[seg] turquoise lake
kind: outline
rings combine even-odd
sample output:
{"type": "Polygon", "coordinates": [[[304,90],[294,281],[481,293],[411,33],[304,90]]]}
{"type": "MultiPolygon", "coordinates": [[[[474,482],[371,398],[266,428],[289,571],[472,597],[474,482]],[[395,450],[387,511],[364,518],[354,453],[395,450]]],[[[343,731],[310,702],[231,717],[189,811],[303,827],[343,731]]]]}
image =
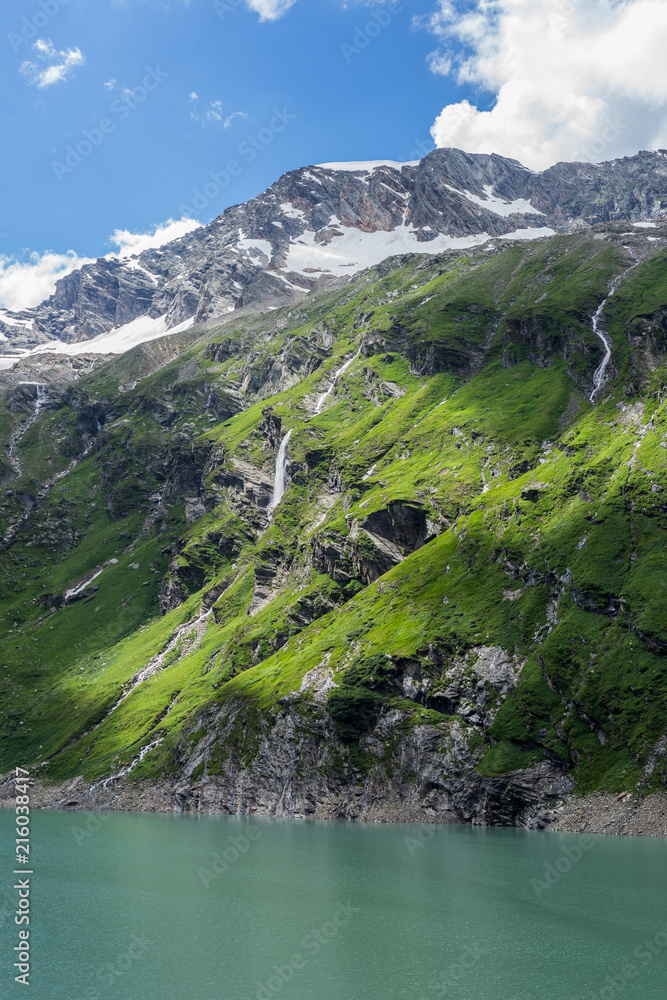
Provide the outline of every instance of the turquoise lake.
{"type": "Polygon", "coordinates": [[[60,1000],[456,1000],[608,1000],[663,1000],[667,995],[667,841],[640,838],[592,837],[482,828],[300,822],[190,816],[39,812],[31,815],[31,982],[29,990],[13,981],[13,948],[18,942],[13,867],[13,813],[1,811],[2,872],[2,996],[60,1000]]]}

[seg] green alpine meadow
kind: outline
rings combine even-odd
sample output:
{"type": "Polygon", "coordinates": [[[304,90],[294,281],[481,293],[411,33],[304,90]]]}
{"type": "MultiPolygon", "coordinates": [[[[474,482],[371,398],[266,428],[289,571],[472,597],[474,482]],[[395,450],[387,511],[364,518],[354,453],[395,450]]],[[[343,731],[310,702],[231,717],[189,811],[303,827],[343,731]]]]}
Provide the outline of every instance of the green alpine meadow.
{"type": "Polygon", "coordinates": [[[667,255],[664,226],[644,230],[622,220],[528,242],[508,239],[443,253],[398,255],[276,308],[250,303],[229,316],[139,345],[118,356],[60,361],[40,379],[38,355],[28,381],[3,383],[0,522],[1,772],[30,769],[36,805],[576,828],[577,809],[595,826],[598,806],[650,810],[667,783],[667,255]]]}

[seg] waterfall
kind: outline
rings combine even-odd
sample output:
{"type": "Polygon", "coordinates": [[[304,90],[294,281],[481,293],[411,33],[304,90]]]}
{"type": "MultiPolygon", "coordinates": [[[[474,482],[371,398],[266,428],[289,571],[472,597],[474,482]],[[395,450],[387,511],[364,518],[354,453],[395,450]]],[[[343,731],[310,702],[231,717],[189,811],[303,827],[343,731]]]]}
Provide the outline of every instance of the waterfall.
{"type": "Polygon", "coordinates": [[[48,385],[32,382],[22,382],[19,386],[27,385],[36,387],[36,393],[34,409],[32,414],[26,423],[13,434],[10,439],[8,453],[11,462],[17,475],[22,475],[22,470],[20,461],[16,453],[16,447],[20,438],[30,429],[46,406],[48,401],[48,385]]]}
{"type": "Polygon", "coordinates": [[[351,365],[359,356],[361,352],[361,348],[359,348],[358,352],[343,365],[338,371],[334,373],[333,379],[331,385],[328,390],[319,396],[316,404],[315,413],[317,414],[321,413],[327,401],[331,395],[336,385],[338,380],[347,370],[351,365]]]}
{"type": "Polygon", "coordinates": [[[104,565],[102,568],[97,570],[81,582],[72,588],[66,591],[64,596],[66,603],[77,597],[90,586],[91,583],[101,575],[106,567],[104,565]]]}
{"type": "Polygon", "coordinates": [[[612,291],[608,297],[604,299],[598,308],[592,319],[593,330],[601,341],[605,350],[605,355],[602,362],[595,372],[593,378],[593,389],[589,398],[592,404],[594,401],[594,397],[601,387],[607,367],[611,358],[611,341],[608,335],[601,325],[602,315],[610,296],[614,293],[612,291]]]}
{"type": "Polygon", "coordinates": [[[275,509],[281,501],[287,488],[288,444],[293,430],[289,430],[281,442],[276,462],[275,482],[270,508],[275,509]]]}
{"type": "Polygon", "coordinates": [[[43,384],[36,384],[36,399],[34,415],[36,419],[44,408],[48,400],[48,395],[47,386],[43,384]]]}
{"type": "Polygon", "coordinates": [[[603,344],[605,351],[605,356],[593,375],[593,389],[589,397],[589,401],[593,404],[595,396],[602,386],[612,353],[612,344],[611,339],[604,327],[602,317],[607,304],[627,275],[642,262],[642,258],[635,257],[635,261],[632,265],[612,282],[608,295],[602,302],[592,318],[592,324],[593,330],[603,344]]]}

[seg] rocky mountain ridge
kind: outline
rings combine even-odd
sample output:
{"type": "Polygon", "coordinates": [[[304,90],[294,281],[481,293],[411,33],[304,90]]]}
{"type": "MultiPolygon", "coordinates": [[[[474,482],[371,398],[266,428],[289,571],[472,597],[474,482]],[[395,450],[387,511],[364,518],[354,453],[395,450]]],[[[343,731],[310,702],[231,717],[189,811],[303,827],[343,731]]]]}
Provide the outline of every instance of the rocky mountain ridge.
{"type": "Polygon", "coordinates": [[[294,302],[313,289],[335,283],[390,256],[408,252],[436,253],[485,243],[490,239],[526,239],[589,228],[599,223],[623,219],[632,222],[659,220],[667,211],[667,151],[643,152],[632,157],[600,164],[561,163],[539,174],[497,155],[467,154],[455,149],[437,149],[415,164],[395,165],[336,164],[290,171],[262,194],[243,205],[232,206],[212,222],[167,245],[131,258],[103,258],[58,280],[55,293],[40,306],[17,313],[0,310],[0,329],[4,354],[17,355],[51,344],[80,344],[142,319],[163,320],[164,330],[214,322],[237,309],[264,310],[294,302]]]}

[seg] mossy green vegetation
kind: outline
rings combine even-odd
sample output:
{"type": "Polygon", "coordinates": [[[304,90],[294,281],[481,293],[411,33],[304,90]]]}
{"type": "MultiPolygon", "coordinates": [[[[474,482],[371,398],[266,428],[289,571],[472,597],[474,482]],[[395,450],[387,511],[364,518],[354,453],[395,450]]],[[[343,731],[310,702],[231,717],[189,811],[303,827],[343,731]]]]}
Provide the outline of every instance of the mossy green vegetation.
{"type": "MultiPolygon", "coordinates": [[[[5,461],[0,629],[3,684],[0,769],[39,764],[46,779],[99,778],[136,760],[143,746],[161,741],[131,773],[136,781],[176,774],[205,734],[213,737],[206,765],[198,762],[191,780],[222,772],[232,756],[250,765],[274,714],[287,699],[307,720],[325,714],[343,741],[354,774],[390,766],[391,748],[369,750],[365,737],[391,712],[408,734],[415,727],[461,727],[478,773],[490,779],[546,760],[573,774],[578,790],[653,788],[665,782],[663,739],[667,706],[667,373],[664,365],[667,256],[658,249],[629,275],[607,307],[614,368],[594,407],[587,401],[600,350],[589,319],[629,260],[621,243],[581,234],[484,251],[395,259],[288,309],[231,319],[217,330],[184,341],[182,353],[128,389],[131,357],[112,360],[83,378],[16,440],[21,477],[5,461]],[[277,446],[290,429],[288,490],[276,511],[267,514],[277,446]],[[512,667],[512,680],[502,683],[476,666],[501,650],[512,667]],[[231,713],[236,721],[223,738],[215,727],[231,713]],[[316,413],[316,399],[332,386],[325,408],[316,413]],[[325,697],[312,693],[326,679],[325,697]]],[[[0,425],[7,436],[20,430],[20,417],[4,405],[0,425]]]]}

